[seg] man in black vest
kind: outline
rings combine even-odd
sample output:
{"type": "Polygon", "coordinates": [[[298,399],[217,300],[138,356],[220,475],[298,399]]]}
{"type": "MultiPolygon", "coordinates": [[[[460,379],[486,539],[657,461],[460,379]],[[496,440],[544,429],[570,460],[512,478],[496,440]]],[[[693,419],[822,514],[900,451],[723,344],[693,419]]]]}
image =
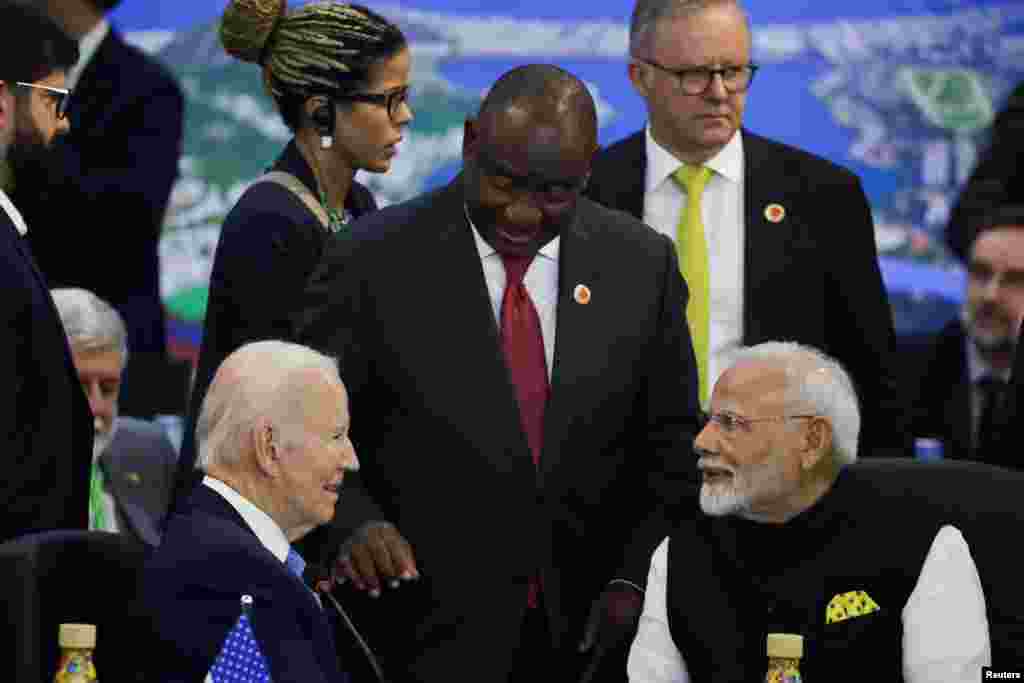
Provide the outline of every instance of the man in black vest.
{"type": "Polygon", "coordinates": [[[793,343],[770,342],[742,350],[715,386],[706,425],[694,442],[703,479],[699,503],[704,514],[684,522],[653,554],[641,624],[628,661],[631,682],[713,680],[717,683],[764,680],[766,634],[774,632],[801,634],[804,639],[803,675],[810,680],[853,680],[960,681],[977,681],[991,659],[989,626],[980,578],[965,538],[925,497],[899,495],[899,483],[847,466],[856,459],[860,414],[851,379],[835,361],[816,350],[793,343]]]}

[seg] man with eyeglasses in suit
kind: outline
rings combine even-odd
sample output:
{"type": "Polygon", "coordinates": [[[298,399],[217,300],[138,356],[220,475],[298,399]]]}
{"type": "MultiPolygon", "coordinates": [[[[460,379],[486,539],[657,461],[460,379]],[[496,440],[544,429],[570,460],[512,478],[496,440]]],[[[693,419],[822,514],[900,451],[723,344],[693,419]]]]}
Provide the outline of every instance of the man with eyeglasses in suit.
{"type": "Polygon", "coordinates": [[[865,410],[865,452],[879,454],[878,446],[905,448],[893,419],[906,411],[897,399],[896,381],[890,359],[894,343],[893,321],[879,270],[871,212],[858,178],[847,170],[801,150],[758,136],[742,127],[742,116],[758,66],[752,62],[750,20],[737,0],[638,0],[631,21],[628,76],[649,111],[646,128],[604,149],[595,160],[588,193],[595,201],[630,213],[674,240],[691,295],[687,313],[700,372],[701,402],[706,405],[711,387],[735,348],[772,339],[793,339],[824,349],[850,369],[865,410]],[[701,184],[688,186],[684,175],[701,184]]]}
{"type": "MultiPolygon", "coordinates": [[[[0,414],[0,445],[5,457],[0,483],[0,542],[31,532],[63,528],[87,528],[87,500],[93,432],[90,409],[81,388],[64,333],[45,279],[38,269],[25,238],[29,226],[8,196],[0,189],[0,246],[4,265],[0,273],[0,373],[4,409],[0,414]]],[[[77,47],[49,20],[31,9],[0,0],[0,161],[6,160],[17,170],[20,164],[45,152],[55,138],[67,132],[65,74],[78,57],[77,47]]]]}

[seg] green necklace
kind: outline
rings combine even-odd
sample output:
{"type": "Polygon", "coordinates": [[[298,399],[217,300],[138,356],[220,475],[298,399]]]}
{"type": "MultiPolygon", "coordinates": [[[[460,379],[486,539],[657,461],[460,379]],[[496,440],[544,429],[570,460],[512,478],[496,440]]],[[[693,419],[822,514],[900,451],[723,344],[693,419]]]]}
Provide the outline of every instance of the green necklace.
{"type": "Polygon", "coordinates": [[[320,196],[321,203],[328,216],[328,230],[335,234],[340,232],[347,226],[351,219],[351,216],[347,210],[343,208],[340,210],[329,206],[325,192],[321,189],[320,196]]]}

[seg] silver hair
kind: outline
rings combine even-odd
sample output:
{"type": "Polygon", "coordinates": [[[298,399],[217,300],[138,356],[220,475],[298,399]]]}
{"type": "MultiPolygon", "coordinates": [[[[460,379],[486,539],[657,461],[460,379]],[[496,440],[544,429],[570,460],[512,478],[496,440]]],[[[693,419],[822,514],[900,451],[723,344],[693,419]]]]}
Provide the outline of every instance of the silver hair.
{"type": "Polygon", "coordinates": [[[290,428],[301,420],[304,404],[303,398],[308,386],[308,377],[299,374],[307,370],[319,371],[327,383],[341,384],[337,361],[308,347],[278,340],[268,340],[246,344],[228,356],[221,365],[202,404],[196,430],[198,456],[195,467],[206,472],[211,464],[231,464],[237,462],[245,447],[245,442],[260,419],[267,419],[287,437],[290,428]],[[225,367],[230,365],[226,374],[225,367]]]}
{"type": "Polygon", "coordinates": [[[629,39],[629,51],[631,55],[640,57],[642,52],[649,49],[649,43],[658,25],[662,20],[694,14],[709,7],[719,5],[734,5],[742,9],[738,0],[638,0],[631,17],[629,39]]]}
{"type": "Polygon", "coordinates": [[[787,384],[786,403],[790,410],[808,412],[828,418],[832,425],[833,437],[833,452],[837,464],[842,465],[850,464],[856,461],[861,420],[858,399],[854,383],[839,362],[815,348],[794,342],[768,342],[738,350],[732,357],[732,366],[742,361],[764,361],[779,365],[785,372],[787,384]]]}
{"type": "Polygon", "coordinates": [[[122,368],[127,361],[128,357],[127,331],[124,319],[111,305],[90,291],[79,288],[60,288],[50,291],[70,345],[73,349],[89,352],[115,350],[122,354],[122,368]]]}

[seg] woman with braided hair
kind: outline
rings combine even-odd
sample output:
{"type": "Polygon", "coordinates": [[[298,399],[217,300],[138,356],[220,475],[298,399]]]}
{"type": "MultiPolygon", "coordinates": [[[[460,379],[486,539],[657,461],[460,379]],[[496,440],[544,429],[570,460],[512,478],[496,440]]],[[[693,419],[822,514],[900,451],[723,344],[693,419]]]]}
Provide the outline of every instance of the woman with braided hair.
{"type": "Polygon", "coordinates": [[[353,179],[358,170],[374,173],[387,172],[412,113],[407,101],[410,66],[409,49],[400,28],[363,6],[336,2],[316,2],[288,11],[286,0],[231,0],[224,13],[219,35],[228,54],[261,66],[264,86],[294,136],[268,174],[259,179],[242,196],[226,218],[215,253],[203,338],[178,470],[175,507],[179,507],[199,478],[194,474],[196,417],[214,372],[225,357],[244,343],[262,339],[292,339],[290,316],[328,240],[345,239],[349,221],[377,208],[370,191],[353,179]]]}

